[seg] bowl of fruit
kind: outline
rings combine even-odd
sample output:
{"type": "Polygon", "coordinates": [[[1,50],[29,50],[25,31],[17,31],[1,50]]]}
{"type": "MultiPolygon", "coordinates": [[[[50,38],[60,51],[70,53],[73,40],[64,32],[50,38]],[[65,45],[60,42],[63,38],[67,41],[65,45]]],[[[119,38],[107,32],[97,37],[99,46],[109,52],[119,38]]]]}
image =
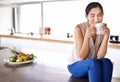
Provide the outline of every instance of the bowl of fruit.
{"type": "Polygon", "coordinates": [[[27,54],[23,52],[17,52],[13,50],[10,51],[13,53],[14,53],[14,55],[10,57],[9,57],[6,59],[4,59],[4,62],[9,64],[16,65],[30,63],[32,63],[36,57],[33,53],[27,54]]]}

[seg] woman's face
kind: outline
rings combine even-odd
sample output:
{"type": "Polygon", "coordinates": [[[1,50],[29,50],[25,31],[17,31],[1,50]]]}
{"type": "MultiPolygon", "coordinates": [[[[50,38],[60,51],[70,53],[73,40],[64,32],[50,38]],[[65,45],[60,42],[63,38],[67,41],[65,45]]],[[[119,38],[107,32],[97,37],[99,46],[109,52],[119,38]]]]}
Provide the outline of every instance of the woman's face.
{"type": "Polygon", "coordinates": [[[87,21],[88,19],[89,24],[92,24],[101,23],[103,18],[103,13],[99,7],[95,7],[97,8],[92,8],[89,13],[90,14],[86,15],[87,21]]]}

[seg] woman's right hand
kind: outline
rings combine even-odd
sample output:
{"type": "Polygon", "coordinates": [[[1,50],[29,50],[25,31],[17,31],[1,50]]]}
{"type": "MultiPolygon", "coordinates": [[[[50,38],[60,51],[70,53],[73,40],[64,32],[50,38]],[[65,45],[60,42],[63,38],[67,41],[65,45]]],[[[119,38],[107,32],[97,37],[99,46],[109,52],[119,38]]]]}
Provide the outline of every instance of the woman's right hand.
{"type": "Polygon", "coordinates": [[[96,30],[94,25],[92,25],[88,27],[86,31],[85,38],[89,38],[88,39],[93,36],[96,35],[96,30]]]}

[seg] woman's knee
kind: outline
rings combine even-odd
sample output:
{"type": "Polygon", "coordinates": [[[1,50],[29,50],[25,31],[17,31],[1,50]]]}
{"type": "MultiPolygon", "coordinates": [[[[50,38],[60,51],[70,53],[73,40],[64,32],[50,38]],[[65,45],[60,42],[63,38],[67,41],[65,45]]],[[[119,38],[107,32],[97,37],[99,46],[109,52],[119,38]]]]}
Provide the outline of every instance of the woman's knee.
{"type": "Polygon", "coordinates": [[[113,67],[113,64],[110,59],[106,58],[102,58],[101,61],[102,59],[103,64],[110,66],[108,67],[113,67]]]}
{"type": "Polygon", "coordinates": [[[101,65],[99,61],[97,60],[99,59],[89,58],[91,59],[87,59],[89,60],[89,64],[92,68],[97,67],[97,68],[101,68],[101,65]]]}
{"type": "Polygon", "coordinates": [[[113,69],[113,62],[111,62],[111,60],[107,58],[102,58],[101,60],[103,65],[109,67],[110,70],[110,68],[113,69]]]}

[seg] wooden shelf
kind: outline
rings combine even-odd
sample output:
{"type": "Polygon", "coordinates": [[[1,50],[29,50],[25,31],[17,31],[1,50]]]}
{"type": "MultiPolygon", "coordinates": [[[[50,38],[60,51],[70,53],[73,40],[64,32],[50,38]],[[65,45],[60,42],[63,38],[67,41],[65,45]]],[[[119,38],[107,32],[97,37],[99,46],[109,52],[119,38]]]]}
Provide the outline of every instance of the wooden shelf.
{"type": "Polygon", "coordinates": [[[60,38],[62,39],[58,38],[60,39],[53,37],[48,37],[46,38],[45,36],[41,37],[40,35],[33,35],[33,36],[25,34],[21,34],[9,35],[0,34],[0,37],[4,37],[13,38],[25,39],[30,40],[38,40],[52,42],[64,43],[69,44],[73,44],[73,40],[69,38],[60,38]]]}
{"type": "Polygon", "coordinates": [[[108,47],[111,48],[113,48],[120,49],[120,43],[108,43],[108,47]]]}
{"type": "MultiPolygon", "coordinates": [[[[69,44],[73,44],[73,39],[67,38],[60,38],[62,39],[58,38],[60,39],[53,37],[45,38],[44,36],[42,37],[39,35],[30,36],[28,35],[23,34],[19,35],[21,34],[17,35],[18,34],[14,35],[6,35],[2,34],[2,36],[0,33],[0,37],[4,37],[13,38],[23,39],[32,40],[37,40],[44,41],[53,42],[62,43],[69,44]]],[[[108,43],[108,47],[111,48],[113,48],[120,49],[120,43],[108,43]]]]}

